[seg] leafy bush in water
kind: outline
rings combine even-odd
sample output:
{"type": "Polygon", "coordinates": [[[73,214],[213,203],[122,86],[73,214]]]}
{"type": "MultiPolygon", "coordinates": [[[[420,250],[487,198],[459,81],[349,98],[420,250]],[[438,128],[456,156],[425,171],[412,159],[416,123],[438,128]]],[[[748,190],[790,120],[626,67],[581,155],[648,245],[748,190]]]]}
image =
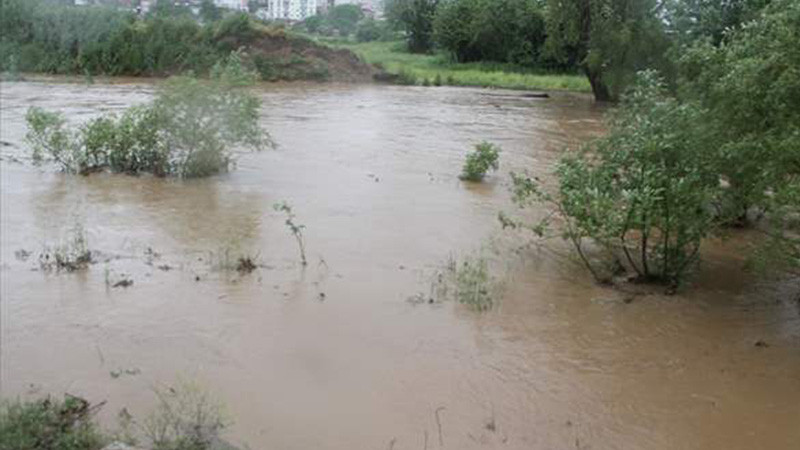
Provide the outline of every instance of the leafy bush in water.
{"type": "Polygon", "coordinates": [[[17,401],[0,401],[0,450],[101,450],[113,439],[135,444],[140,433],[144,436],[148,449],[159,450],[208,450],[212,448],[222,448],[220,434],[226,426],[221,404],[195,384],[183,382],[174,387],[154,390],[158,400],[156,409],[140,422],[135,422],[130,415],[122,416],[123,434],[105,432],[95,420],[95,415],[103,404],[92,405],[82,398],[66,395],[63,400],[49,396],[39,400],[17,401]]]}
{"type": "Polygon", "coordinates": [[[81,224],[76,224],[71,231],[71,235],[60,244],[52,247],[45,247],[44,251],[39,255],[39,261],[41,269],[47,271],[51,270],[73,272],[87,269],[89,265],[93,262],[93,255],[88,244],[88,238],[81,224]]]}
{"type": "Polygon", "coordinates": [[[305,230],[305,225],[296,222],[296,215],[294,214],[292,206],[288,202],[285,201],[273,204],[273,209],[276,211],[285,213],[286,217],[285,224],[295,238],[297,243],[301,258],[301,264],[306,267],[307,263],[305,249],[305,243],[303,233],[304,228],[305,230]]]}
{"type": "Polygon", "coordinates": [[[226,426],[221,405],[212,397],[193,383],[184,382],[175,387],[167,389],[156,389],[155,393],[158,399],[158,404],[156,410],[144,419],[142,428],[153,450],[206,450],[212,448],[226,426]]]}
{"type": "Polygon", "coordinates": [[[467,155],[460,179],[470,181],[481,181],[490,169],[495,170],[499,169],[499,157],[500,147],[485,141],[475,145],[475,150],[467,155]]]}
{"type": "Polygon", "coordinates": [[[232,160],[229,148],[240,145],[259,150],[271,142],[258,125],[260,101],[242,88],[253,82],[255,75],[242,67],[240,55],[232,54],[226,64],[214,67],[210,82],[190,77],[177,77],[169,80],[160,88],[155,100],[148,105],[130,108],[120,117],[103,117],[95,119],[74,131],[66,129],[64,119],[58,114],[31,107],[26,118],[29,126],[28,141],[32,144],[34,161],[52,160],[67,172],[84,174],[107,169],[113,172],[133,174],[150,173],[157,176],[202,177],[229,170],[232,160]]]}
{"type": "Polygon", "coordinates": [[[451,256],[442,270],[437,271],[432,280],[430,296],[426,297],[420,294],[411,298],[413,303],[454,300],[479,312],[484,312],[493,308],[497,303],[497,298],[500,292],[500,287],[491,273],[486,258],[480,254],[468,255],[459,261],[455,257],[451,256]]]}
{"type": "Polygon", "coordinates": [[[504,225],[523,226],[543,236],[553,215],[563,222],[562,236],[572,242],[584,264],[599,281],[609,281],[611,274],[597,268],[585,248],[584,241],[589,239],[608,254],[609,260],[634,273],[639,280],[677,284],[696,260],[702,240],[712,232],[717,224],[717,217],[711,205],[721,192],[711,144],[701,125],[701,111],[694,105],[680,103],[667,95],[665,88],[654,73],[645,72],[612,119],[608,135],[593,142],[580,153],[567,156],[559,164],[556,172],[559,185],[557,192],[547,192],[537,179],[513,174],[515,200],[523,206],[533,202],[552,205],[552,212],[543,221],[532,225],[516,223],[501,216],[504,225]]]}
{"type": "Polygon", "coordinates": [[[466,305],[478,311],[488,311],[494,306],[494,300],[492,294],[492,281],[486,260],[482,258],[476,258],[474,259],[466,259],[456,266],[455,271],[455,284],[456,290],[455,294],[459,303],[466,305]]]}
{"type": "Polygon", "coordinates": [[[105,443],[105,438],[92,418],[93,410],[85,400],[67,395],[63,400],[50,397],[38,401],[26,402],[10,402],[0,405],[0,449],[29,450],[47,449],[52,450],[99,450],[105,443]]]}

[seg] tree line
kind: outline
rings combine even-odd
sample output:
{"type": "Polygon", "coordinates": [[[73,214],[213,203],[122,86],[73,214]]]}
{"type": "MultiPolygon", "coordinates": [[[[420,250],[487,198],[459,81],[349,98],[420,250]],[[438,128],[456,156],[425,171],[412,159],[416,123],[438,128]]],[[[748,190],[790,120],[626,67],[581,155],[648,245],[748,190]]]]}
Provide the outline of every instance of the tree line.
{"type": "Polygon", "coordinates": [[[579,70],[587,76],[597,100],[616,101],[632,81],[637,71],[649,68],[659,70],[665,77],[675,74],[676,57],[687,47],[705,41],[717,46],[724,42],[728,34],[759,15],[770,0],[401,0],[387,0],[385,8],[388,20],[404,32],[408,48],[411,52],[428,52],[437,47],[450,53],[459,62],[484,61],[509,62],[546,69],[579,70]]]}

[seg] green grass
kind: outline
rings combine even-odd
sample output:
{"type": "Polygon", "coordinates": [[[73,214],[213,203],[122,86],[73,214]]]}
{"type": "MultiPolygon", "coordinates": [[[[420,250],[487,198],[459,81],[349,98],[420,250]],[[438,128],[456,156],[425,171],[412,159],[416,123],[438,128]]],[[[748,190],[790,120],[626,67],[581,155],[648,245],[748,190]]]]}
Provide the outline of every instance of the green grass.
{"type": "Polygon", "coordinates": [[[528,90],[562,90],[584,92],[590,92],[591,88],[585,76],[573,74],[561,74],[545,73],[516,65],[484,62],[474,63],[453,63],[445,53],[423,55],[406,52],[403,41],[355,43],[341,40],[319,39],[323,43],[336,48],[346,48],[352,50],[368,63],[377,65],[389,73],[400,75],[400,79],[410,84],[434,84],[437,79],[444,85],[489,87],[528,90]]]}

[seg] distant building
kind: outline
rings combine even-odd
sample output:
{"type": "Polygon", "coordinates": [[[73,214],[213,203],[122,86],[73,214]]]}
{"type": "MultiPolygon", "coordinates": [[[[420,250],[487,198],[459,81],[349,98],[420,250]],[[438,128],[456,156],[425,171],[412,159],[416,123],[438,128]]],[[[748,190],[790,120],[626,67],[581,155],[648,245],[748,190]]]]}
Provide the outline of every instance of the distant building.
{"type": "Polygon", "coordinates": [[[246,11],[248,10],[248,0],[214,0],[215,5],[219,7],[231,9],[235,10],[246,11]]]}
{"type": "Polygon", "coordinates": [[[330,4],[329,7],[348,4],[358,5],[367,17],[380,18],[382,15],[382,0],[327,0],[330,4]]]}
{"type": "MultiPolygon", "coordinates": [[[[265,18],[275,20],[301,21],[316,14],[318,6],[318,0],[268,0],[264,14],[265,18]]],[[[320,4],[326,0],[320,0],[320,4]]]]}

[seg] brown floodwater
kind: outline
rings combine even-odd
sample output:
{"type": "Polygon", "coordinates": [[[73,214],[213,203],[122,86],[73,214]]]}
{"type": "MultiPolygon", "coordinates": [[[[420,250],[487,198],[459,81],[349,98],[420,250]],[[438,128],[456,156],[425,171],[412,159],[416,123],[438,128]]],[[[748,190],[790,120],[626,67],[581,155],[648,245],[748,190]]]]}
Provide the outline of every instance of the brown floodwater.
{"type": "Polygon", "coordinates": [[[193,379],[222,401],[233,424],[226,435],[231,442],[254,449],[474,449],[800,449],[800,310],[796,301],[797,285],[750,275],[744,267],[751,236],[741,231],[706,247],[703,264],[688,288],[674,296],[625,294],[595,285],[585,271],[562,256],[568,249],[558,244],[525,248],[520,236],[500,231],[497,212],[511,209],[507,172],[514,170],[547,173],[564,148],[602,132],[602,111],[584,96],[556,95],[549,99],[522,98],[518,93],[475,89],[337,85],[267,85],[261,88],[263,123],[280,146],[276,150],[240,154],[236,171],[209,179],[182,181],[118,175],[67,176],[49,166],[33,167],[25,142],[24,114],[30,105],[61,111],[75,124],[149,100],[153,86],[144,82],[87,85],[53,81],[0,84],[1,266],[0,393],[4,398],[67,392],[105,404],[101,418],[110,425],[123,406],[139,418],[155,404],[151,388],[193,379]],[[429,293],[431,281],[453,254],[457,259],[480,251],[490,260],[499,304],[482,314],[451,301],[419,304],[407,300],[429,293]],[[69,238],[80,227],[99,260],[83,273],[53,273],[39,270],[38,253],[69,238]],[[457,179],[464,153],[483,138],[502,145],[501,170],[476,187],[457,179]],[[304,230],[310,265],[302,269],[293,239],[272,204],[290,201],[304,230]],[[247,276],[219,267],[223,262],[244,254],[255,256],[261,267],[247,276]],[[135,282],[129,288],[110,286],[126,277],[135,282]]]}

